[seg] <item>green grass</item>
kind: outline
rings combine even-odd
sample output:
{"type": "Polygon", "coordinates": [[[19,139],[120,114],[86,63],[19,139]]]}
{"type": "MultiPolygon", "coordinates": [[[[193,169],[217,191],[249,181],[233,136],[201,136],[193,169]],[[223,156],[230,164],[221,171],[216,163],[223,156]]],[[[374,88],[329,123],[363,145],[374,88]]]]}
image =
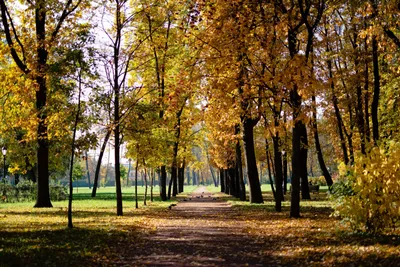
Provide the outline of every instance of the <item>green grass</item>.
{"type": "Polygon", "coordinates": [[[87,188],[79,188],[77,193],[74,189],[73,214],[74,229],[67,229],[67,214],[68,200],[52,202],[54,208],[33,208],[35,202],[11,203],[0,203],[0,266],[92,266],[107,265],[107,261],[112,261],[118,259],[118,246],[125,246],[135,242],[140,235],[149,231],[149,223],[153,217],[163,217],[171,203],[176,203],[178,199],[186,196],[198,187],[186,186],[184,192],[177,197],[165,202],[160,201],[158,186],[154,188],[154,202],[150,202],[150,190],[148,191],[147,206],[143,206],[144,188],[138,187],[139,210],[135,208],[134,197],[134,187],[123,188],[123,204],[124,216],[116,216],[115,187],[98,188],[96,199],[91,199],[91,190],[87,188]]]}

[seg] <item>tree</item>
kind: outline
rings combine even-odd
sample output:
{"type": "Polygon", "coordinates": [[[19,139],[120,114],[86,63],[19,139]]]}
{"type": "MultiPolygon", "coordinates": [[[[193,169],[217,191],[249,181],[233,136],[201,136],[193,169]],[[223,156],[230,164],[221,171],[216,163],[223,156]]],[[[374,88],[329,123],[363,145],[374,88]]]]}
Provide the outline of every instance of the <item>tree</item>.
{"type": "MultiPolygon", "coordinates": [[[[28,1],[25,4],[28,8],[24,11],[8,8],[14,3],[1,0],[0,5],[3,28],[6,39],[9,49],[9,53],[23,75],[28,79],[32,80],[35,91],[35,106],[37,113],[37,155],[38,175],[37,184],[38,192],[35,207],[52,207],[49,194],[49,149],[48,126],[48,109],[46,108],[49,90],[49,74],[51,77],[51,64],[53,53],[56,49],[70,40],[76,33],[75,29],[79,29],[79,22],[78,18],[82,16],[81,12],[87,7],[89,3],[82,1],[75,1],[69,0],[64,3],[53,1],[49,2],[40,0],[34,2],[28,1]],[[35,28],[35,33],[30,32],[22,29],[17,29],[18,24],[15,21],[17,17],[27,19],[35,28]],[[69,32],[64,28],[68,21],[69,25],[69,32]],[[29,45],[35,47],[35,50],[28,49],[29,45]],[[35,38],[31,37],[34,34],[35,38]]],[[[30,24],[25,23],[22,27],[30,24]]]]}

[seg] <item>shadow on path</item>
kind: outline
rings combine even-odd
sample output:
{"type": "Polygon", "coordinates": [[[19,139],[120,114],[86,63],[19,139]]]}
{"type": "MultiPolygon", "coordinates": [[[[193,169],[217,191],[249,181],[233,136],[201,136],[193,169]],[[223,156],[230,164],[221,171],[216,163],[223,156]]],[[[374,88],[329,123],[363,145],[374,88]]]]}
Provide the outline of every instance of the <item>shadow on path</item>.
{"type": "Polygon", "coordinates": [[[175,206],[171,207],[170,213],[171,217],[166,219],[164,224],[157,226],[157,231],[153,234],[148,236],[143,244],[143,248],[136,251],[135,255],[129,261],[138,265],[161,266],[245,266],[249,265],[254,266],[274,266],[273,261],[265,262],[265,258],[260,257],[261,245],[246,235],[244,222],[239,221],[232,223],[232,219],[236,214],[228,203],[215,198],[211,193],[207,192],[205,187],[200,187],[189,197],[175,206]]]}

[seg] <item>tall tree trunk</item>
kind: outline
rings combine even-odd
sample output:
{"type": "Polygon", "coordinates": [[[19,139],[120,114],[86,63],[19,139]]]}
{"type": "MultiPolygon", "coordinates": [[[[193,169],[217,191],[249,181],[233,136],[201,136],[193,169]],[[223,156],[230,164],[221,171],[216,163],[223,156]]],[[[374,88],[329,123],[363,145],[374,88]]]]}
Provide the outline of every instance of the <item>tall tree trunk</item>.
{"type": "Polygon", "coordinates": [[[136,161],[135,172],[135,206],[137,210],[138,208],[138,195],[137,191],[138,183],[138,169],[139,163],[138,165],[139,160],[137,157],[136,161]]]}
{"type": "Polygon", "coordinates": [[[167,179],[166,166],[164,165],[163,164],[160,168],[161,172],[160,179],[160,196],[162,201],[166,201],[167,200],[166,187],[167,179]]]}
{"type": "Polygon", "coordinates": [[[376,37],[377,36],[373,36],[372,41],[373,66],[374,81],[373,102],[372,100],[371,111],[372,124],[373,132],[373,137],[374,143],[376,146],[379,140],[379,134],[378,113],[379,104],[380,86],[380,76],[379,72],[378,51],[378,43],[376,37]]]}
{"type": "MultiPolygon", "coordinates": [[[[274,153],[275,171],[276,176],[275,177],[276,186],[275,205],[275,210],[278,212],[282,211],[283,192],[283,187],[282,176],[283,178],[282,169],[282,161],[281,152],[279,147],[280,139],[279,132],[276,132],[275,136],[273,138],[274,153]]],[[[276,125],[276,121],[274,126],[278,126],[280,125],[276,125]]]]}
{"type": "Polygon", "coordinates": [[[300,116],[301,102],[301,98],[298,94],[296,86],[291,92],[291,99],[293,111],[293,118],[294,124],[292,136],[292,173],[291,186],[292,184],[291,198],[290,217],[296,218],[300,218],[300,183],[302,163],[300,159],[302,157],[301,150],[301,138],[302,134],[301,132],[302,128],[305,128],[304,124],[299,117],[300,116]]]}
{"type": "Polygon", "coordinates": [[[85,152],[85,160],[86,166],[87,176],[89,189],[91,189],[91,185],[90,174],[89,167],[88,158],[88,154],[86,150],[85,152]]]}
{"type": "Polygon", "coordinates": [[[115,24],[116,22],[116,37],[113,43],[114,47],[113,61],[114,67],[114,79],[113,83],[114,97],[114,140],[115,144],[114,149],[115,173],[116,198],[117,204],[117,216],[123,216],[122,192],[121,187],[120,164],[120,109],[119,105],[120,97],[120,60],[119,62],[120,54],[120,47],[122,40],[122,22],[121,5],[118,0],[116,3],[115,24]]]}
{"type": "Polygon", "coordinates": [[[168,196],[169,200],[171,196],[171,185],[172,187],[172,196],[174,196],[174,198],[177,194],[177,172],[176,163],[171,166],[171,177],[170,184],[168,192],[168,196]]]}
{"type": "MultiPolygon", "coordinates": [[[[332,96],[332,100],[335,112],[338,128],[340,140],[343,155],[343,159],[346,165],[349,163],[349,158],[347,149],[346,142],[343,131],[343,126],[344,128],[343,122],[338,105],[338,101],[337,97],[334,92],[334,84],[332,80],[331,84],[332,96]]],[[[333,79],[333,75],[332,68],[330,61],[328,61],[328,67],[330,75],[330,79],[333,79]]]]}
{"type": "Polygon", "coordinates": [[[316,99],[314,95],[312,95],[313,112],[312,116],[312,123],[314,135],[314,139],[316,148],[319,165],[325,179],[330,191],[333,184],[333,182],[331,176],[325,164],[319,138],[317,123],[317,118],[316,99]]]}
{"type": "Polygon", "coordinates": [[[144,198],[143,203],[145,207],[147,204],[147,191],[148,187],[147,178],[147,171],[146,166],[144,161],[143,159],[144,167],[144,181],[145,185],[144,198]]]}
{"type": "Polygon", "coordinates": [[[178,176],[179,184],[179,188],[178,192],[180,193],[184,192],[184,181],[185,165],[185,160],[183,160],[182,164],[178,169],[178,176]]]}
{"type": "MultiPolygon", "coordinates": [[[[241,141],[237,140],[236,145],[236,168],[237,174],[236,174],[239,184],[238,183],[239,189],[238,191],[240,200],[242,201],[246,201],[246,190],[243,177],[242,160],[242,154],[240,142],[241,141]]],[[[239,134],[240,132],[240,126],[238,125],[236,125],[235,130],[236,134],[239,134]]]]}
{"type": "Polygon", "coordinates": [[[194,169],[192,169],[192,183],[193,181],[192,185],[194,186],[197,185],[196,178],[196,173],[194,169]]]}
{"type": "Polygon", "coordinates": [[[73,170],[75,151],[75,142],[77,126],[79,121],[81,108],[81,95],[82,87],[81,74],[81,70],[79,70],[78,75],[79,82],[78,99],[78,104],[77,111],[76,111],[74,124],[73,131],[73,135],[71,147],[71,160],[70,164],[69,183],[69,191],[68,210],[68,228],[73,228],[72,216],[72,212],[73,190],[73,170]]]}
{"type": "Polygon", "coordinates": [[[250,118],[245,118],[241,121],[243,121],[243,137],[244,147],[246,159],[247,175],[249,184],[250,203],[263,203],[263,199],[261,189],[258,173],[255,154],[254,141],[254,128],[258,121],[259,120],[248,119],[250,118]]]}
{"type": "Polygon", "coordinates": [[[287,192],[288,176],[288,168],[287,164],[288,166],[287,157],[287,152],[285,149],[285,153],[282,155],[283,161],[283,176],[284,190],[284,194],[285,196],[287,192]]]}
{"type": "MultiPolygon", "coordinates": [[[[369,114],[369,62],[368,58],[365,59],[364,82],[364,106],[365,124],[365,128],[366,140],[369,144],[370,143],[371,139],[370,123],[369,114]]],[[[368,51],[368,40],[367,42],[368,37],[366,37],[364,41],[365,52],[367,55],[368,51]]]]}
{"type": "Polygon", "coordinates": [[[209,167],[212,179],[215,187],[218,187],[217,180],[215,176],[214,171],[211,165],[209,163],[209,167]]]}
{"type": "Polygon", "coordinates": [[[131,159],[129,159],[128,161],[128,165],[127,178],[126,185],[128,188],[129,184],[129,180],[131,168],[131,159]]]}
{"type": "Polygon", "coordinates": [[[153,193],[154,181],[155,175],[154,168],[151,172],[150,189],[150,201],[153,202],[153,193]]]}
{"type": "Polygon", "coordinates": [[[305,123],[303,122],[300,126],[300,141],[301,143],[300,154],[301,170],[300,168],[301,176],[301,191],[302,199],[311,199],[310,192],[309,193],[308,174],[307,166],[308,152],[308,142],[307,131],[305,123]]]}
{"type": "Polygon", "coordinates": [[[238,192],[236,186],[236,169],[234,167],[230,167],[228,170],[228,174],[230,183],[229,189],[230,188],[229,194],[235,197],[238,197],[238,192]]]}
{"type": "Polygon", "coordinates": [[[96,197],[97,187],[98,189],[99,183],[98,184],[99,179],[100,171],[102,159],[104,155],[105,150],[108,143],[108,141],[111,135],[111,128],[108,128],[107,131],[104,141],[100,150],[100,152],[96,167],[95,175],[94,180],[92,192],[92,197],[96,197]]]}
{"type": "Polygon", "coordinates": [[[46,49],[46,33],[45,29],[46,25],[46,12],[45,1],[41,0],[36,2],[35,16],[37,47],[37,72],[36,81],[38,85],[38,90],[36,90],[36,106],[38,122],[37,134],[38,138],[37,162],[38,166],[37,197],[36,203],[33,207],[52,207],[49,191],[49,152],[48,135],[46,106],[47,98],[47,86],[46,77],[48,53],[46,49]]]}
{"type": "Polygon", "coordinates": [[[225,183],[225,189],[224,193],[226,194],[230,194],[231,193],[230,186],[231,186],[229,173],[229,169],[225,169],[224,171],[225,183]]]}
{"type": "Polygon", "coordinates": [[[266,154],[268,170],[269,179],[271,188],[274,198],[275,200],[276,198],[276,192],[274,186],[274,184],[272,176],[270,160],[269,144],[268,139],[265,139],[266,149],[266,154]]]}
{"type": "Polygon", "coordinates": [[[175,168],[171,168],[171,176],[169,181],[168,192],[168,199],[171,199],[171,193],[173,185],[173,175],[174,171],[176,176],[176,170],[175,168]]]}
{"type": "Polygon", "coordinates": [[[225,180],[224,173],[225,173],[223,169],[219,169],[220,178],[221,192],[225,192],[225,180]]]}

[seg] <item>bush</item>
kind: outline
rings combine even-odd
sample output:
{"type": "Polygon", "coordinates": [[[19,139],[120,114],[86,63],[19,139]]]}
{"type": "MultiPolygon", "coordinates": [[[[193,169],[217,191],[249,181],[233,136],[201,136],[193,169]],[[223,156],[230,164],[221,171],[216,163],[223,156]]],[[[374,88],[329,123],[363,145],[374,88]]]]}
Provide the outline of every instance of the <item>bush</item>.
{"type": "Polygon", "coordinates": [[[354,167],[346,167],[343,163],[339,167],[341,178],[334,186],[333,192],[336,199],[334,207],[334,215],[342,218],[344,222],[348,222],[354,230],[376,234],[382,232],[386,229],[395,227],[400,218],[400,144],[393,144],[387,150],[376,147],[372,148],[367,156],[358,155],[355,159],[354,167]]]}
{"type": "Polygon", "coordinates": [[[324,176],[321,176],[317,177],[308,177],[309,184],[310,182],[311,184],[312,185],[327,186],[326,180],[325,180],[324,176]]]}
{"type": "MultiPolygon", "coordinates": [[[[19,182],[16,186],[6,183],[0,183],[1,202],[17,202],[32,201],[36,200],[37,190],[37,185],[31,181],[27,180],[24,180],[19,182]]],[[[65,186],[55,185],[50,185],[50,197],[52,201],[56,201],[65,200],[67,196],[67,189],[65,186]]]]}

